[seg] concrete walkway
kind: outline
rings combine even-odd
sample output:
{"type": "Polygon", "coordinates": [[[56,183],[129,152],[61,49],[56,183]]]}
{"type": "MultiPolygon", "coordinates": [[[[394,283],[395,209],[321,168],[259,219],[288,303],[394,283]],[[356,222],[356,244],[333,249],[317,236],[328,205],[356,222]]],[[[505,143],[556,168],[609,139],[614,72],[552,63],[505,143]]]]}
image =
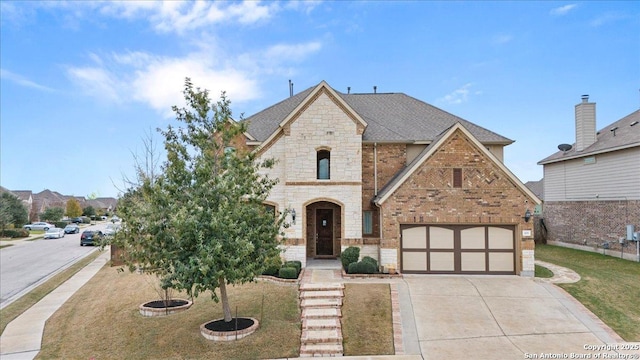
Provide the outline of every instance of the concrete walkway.
{"type": "Polygon", "coordinates": [[[581,278],[579,274],[570,269],[563,267],[550,263],[538,260],[535,260],[535,264],[546,268],[553,272],[553,277],[549,278],[535,278],[536,281],[545,282],[556,284],[567,283],[574,283],[578,282],[581,278]]]}
{"type": "Polygon", "coordinates": [[[110,259],[110,251],[105,251],[98,258],[78,272],[68,280],[18,317],[7,325],[0,339],[0,358],[3,360],[29,360],[34,358],[40,350],[45,323],[71,296],[94,276],[110,259]]]}

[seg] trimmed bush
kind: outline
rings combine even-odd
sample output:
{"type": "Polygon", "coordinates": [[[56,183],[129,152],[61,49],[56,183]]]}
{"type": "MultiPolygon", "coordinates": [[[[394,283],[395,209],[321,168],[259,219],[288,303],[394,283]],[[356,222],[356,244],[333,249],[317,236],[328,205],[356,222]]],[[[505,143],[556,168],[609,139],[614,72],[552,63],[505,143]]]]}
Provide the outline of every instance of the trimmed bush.
{"type": "Polygon", "coordinates": [[[89,224],[91,223],[91,219],[87,217],[82,217],[82,220],[83,224],[89,224]]]}
{"type": "Polygon", "coordinates": [[[265,268],[262,273],[263,275],[278,276],[279,271],[282,266],[282,262],[280,257],[279,255],[277,256],[266,260],[265,264],[265,268]]]}
{"type": "Polygon", "coordinates": [[[377,260],[369,256],[365,256],[364,258],[363,256],[362,262],[367,262],[372,263],[377,273],[378,269],[379,269],[377,260]]]}
{"type": "Polygon", "coordinates": [[[285,279],[297,279],[298,275],[297,274],[297,269],[293,267],[283,267],[279,269],[278,277],[285,279]]]}
{"type": "Polygon", "coordinates": [[[5,229],[2,233],[2,237],[11,238],[22,238],[30,236],[29,231],[28,231],[24,229],[5,229]]]}
{"type": "Polygon", "coordinates": [[[361,248],[357,247],[350,246],[342,252],[341,256],[341,260],[344,270],[348,270],[350,264],[358,262],[358,261],[360,254],[360,249],[361,248]]]}
{"type": "Polygon", "coordinates": [[[349,264],[348,271],[346,271],[350,274],[373,274],[376,272],[377,268],[370,262],[360,261],[361,262],[356,262],[349,264]]]}
{"type": "Polygon", "coordinates": [[[297,279],[297,275],[301,272],[301,262],[296,260],[291,260],[293,261],[286,261],[283,266],[284,267],[291,267],[295,268],[297,272],[296,277],[297,279]]]}
{"type": "Polygon", "coordinates": [[[65,228],[68,224],[68,222],[62,221],[57,221],[59,222],[54,222],[55,227],[60,228],[65,228]]]}

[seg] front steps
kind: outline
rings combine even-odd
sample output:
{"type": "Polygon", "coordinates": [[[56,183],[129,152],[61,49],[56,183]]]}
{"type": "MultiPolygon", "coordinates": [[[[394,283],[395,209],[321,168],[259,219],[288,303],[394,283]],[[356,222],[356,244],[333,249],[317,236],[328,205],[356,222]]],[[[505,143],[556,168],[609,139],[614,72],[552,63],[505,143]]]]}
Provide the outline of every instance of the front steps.
{"type": "Polygon", "coordinates": [[[341,310],[344,285],[340,283],[304,283],[300,285],[300,294],[302,314],[302,328],[300,357],[332,357],[343,356],[342,336],[341,325],[341,310]]]}

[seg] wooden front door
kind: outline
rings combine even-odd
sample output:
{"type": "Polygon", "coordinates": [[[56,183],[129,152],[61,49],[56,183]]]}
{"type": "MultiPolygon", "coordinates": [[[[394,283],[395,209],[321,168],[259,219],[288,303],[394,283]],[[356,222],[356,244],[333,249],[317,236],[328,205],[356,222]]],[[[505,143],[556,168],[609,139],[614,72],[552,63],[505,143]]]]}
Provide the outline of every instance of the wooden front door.
{"type": "Polygon", "coordinates": [[[316,256],[334,256],[333,249],[333,209],[316,209],[316,256]]]}

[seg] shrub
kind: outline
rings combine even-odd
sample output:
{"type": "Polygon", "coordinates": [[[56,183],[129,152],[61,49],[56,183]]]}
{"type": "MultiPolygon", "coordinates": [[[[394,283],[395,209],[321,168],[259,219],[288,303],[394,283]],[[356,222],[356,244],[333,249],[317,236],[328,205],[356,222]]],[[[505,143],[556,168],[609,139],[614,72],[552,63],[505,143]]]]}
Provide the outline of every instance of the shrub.
{"type": "Polygon", "coordinates": [[[296,277],[297,279],[297,274],[298,276],[301,271],[301,262],[296,260],[292,260],[294,261],[286,261],[283,266],[284,267],[291,267],[295,268],[297,272],[296,277]]]}
{"type": "Polygon", "coordinates": [[[60,221],[52,223],[58,228],[65,228],[68,224],[68,222],[64,221],[60,221]]]}
{"type": "Polygon", "coordinates": [[[367,262],[372,263],[377,273],[378,269],[379,269],[377,260],[376,260],[369,256],[365,256],[364,258],[363,256],[362,262],[367,262]]]}
{"type": "Polygon", "coordinates": [[[278,277],[285,279],[297,279],[298,275],[297,274],[297,269],[293,267],[283,267],[279,269],[278,277]]]}
{"type": "Polygon", "coordinates": [[[357,262],[359,258],[360,252],[360,248],[351,246],[344,250],[341,255],[341,261],[344,269],[348,271],[348,268],[349,264],[357,262]]]}
{"type": "Polygon", "coordinates": [[[377,268],[370,262],[360,261],[361,262],[356,262],[349,264],[347,273],[351,274],[372,274],[376,272],[377,268]]]}
{"type": "Polygon", "coordinates": [[[87,217],[82,217],[82,223],[85,224],[89,224],[91,223],[91,219],[87,217]]]}
{"type": "Polygon", "coordinates": [[[2,233],[2,237],[11,238],[19,238],[28,237],[30,232],[24,229],[5,229],[2,233]]]}
{"type": "Polygon", "coordinates": [[[282,267],[282,261],[279,255],[273,257],[266,260],[265,264],[265,268],[262,273],[264,275],[277,276],[281,267],[282,267]]]}

